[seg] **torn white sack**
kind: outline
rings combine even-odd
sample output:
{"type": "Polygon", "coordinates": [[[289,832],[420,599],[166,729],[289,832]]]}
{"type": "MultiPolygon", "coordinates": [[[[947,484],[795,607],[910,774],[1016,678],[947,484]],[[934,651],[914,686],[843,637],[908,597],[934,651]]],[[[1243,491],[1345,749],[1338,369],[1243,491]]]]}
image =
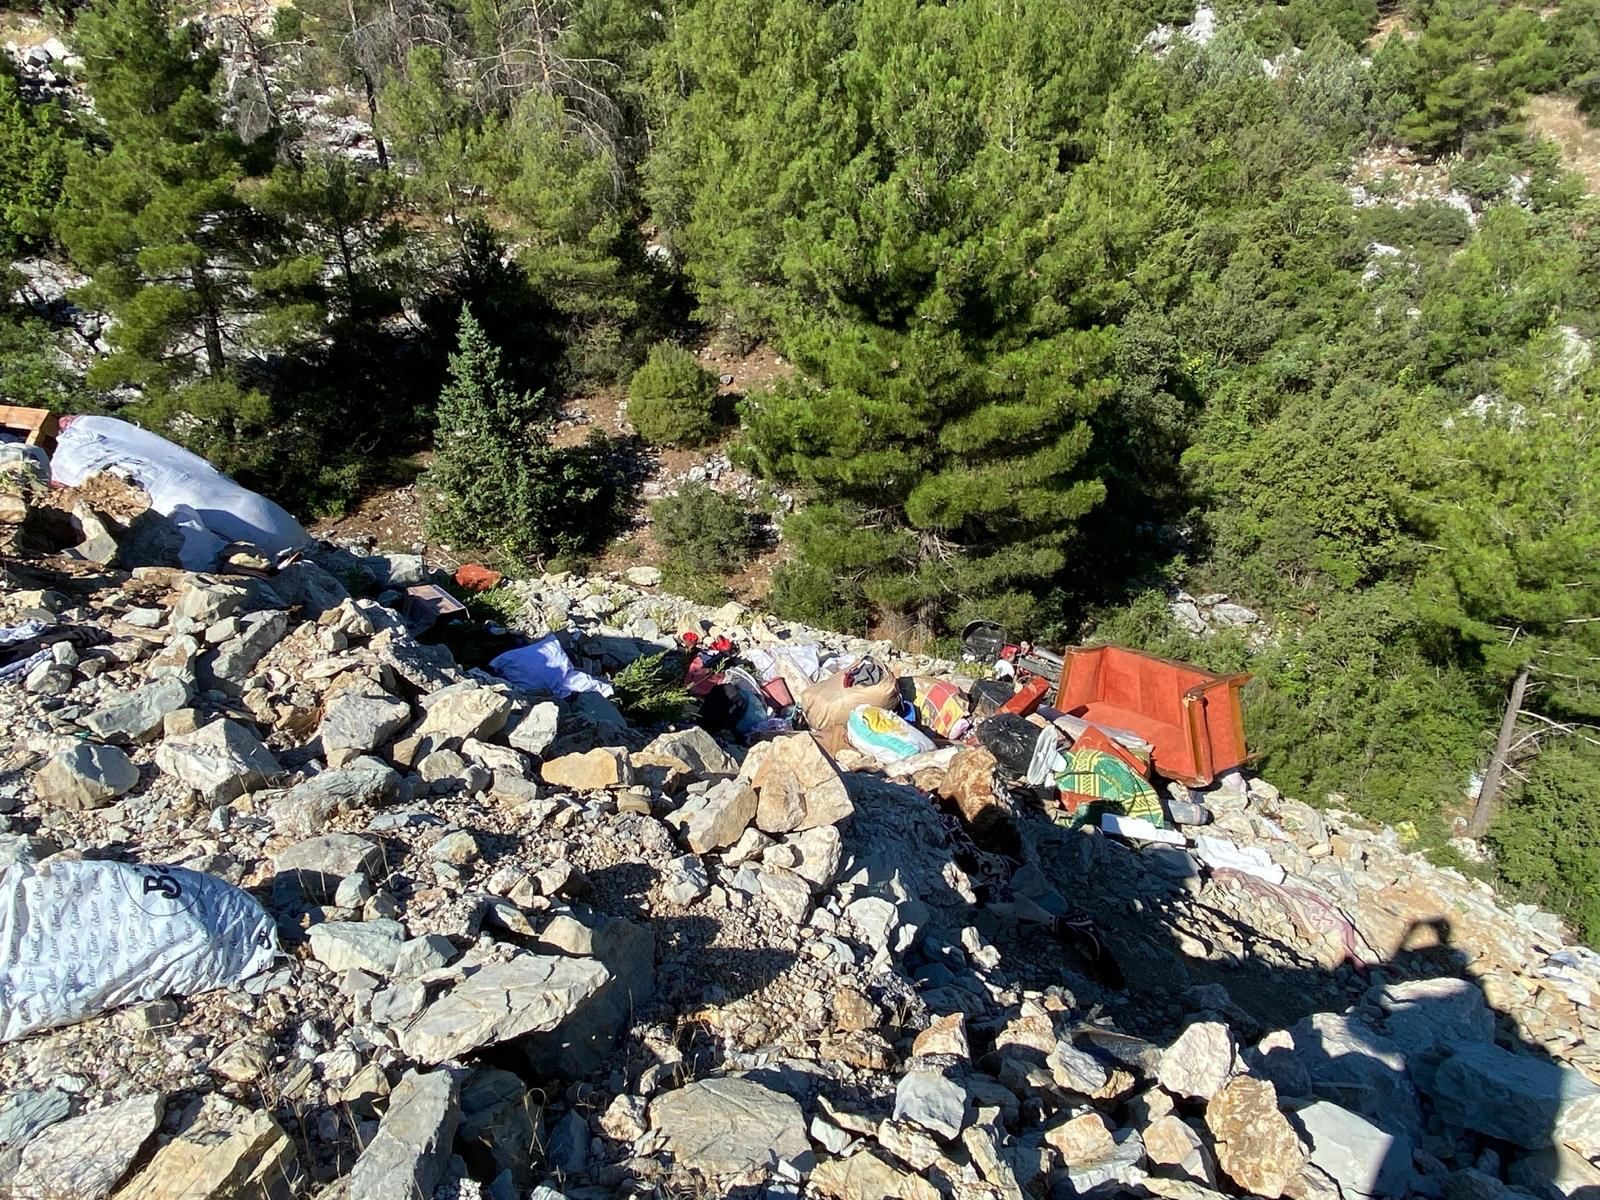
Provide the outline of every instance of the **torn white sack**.
{"type": "Polygon", "coordinates": [[[280,954],[275,923],[255,899],[220,878],[181,868],[55,858],[42,863],[19,860],[0,873],[0,1042],[10,1041],[37,1030],[71,1024],[126,1003],[197,993],[238,982],[267,967],[280,954]]]}

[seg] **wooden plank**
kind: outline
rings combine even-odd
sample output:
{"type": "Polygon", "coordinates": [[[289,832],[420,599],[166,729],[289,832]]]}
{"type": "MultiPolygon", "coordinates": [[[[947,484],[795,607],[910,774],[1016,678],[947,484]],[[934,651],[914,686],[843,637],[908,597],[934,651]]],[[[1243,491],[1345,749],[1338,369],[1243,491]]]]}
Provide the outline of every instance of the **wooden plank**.
{"type": "Polygon", "coordinates": [[[25,443],[48,449],[52,448],[59,428],[59,421],[56,414],[44,409],[15,406],[0,405],[0,427],[23,436],[25,443]]]}

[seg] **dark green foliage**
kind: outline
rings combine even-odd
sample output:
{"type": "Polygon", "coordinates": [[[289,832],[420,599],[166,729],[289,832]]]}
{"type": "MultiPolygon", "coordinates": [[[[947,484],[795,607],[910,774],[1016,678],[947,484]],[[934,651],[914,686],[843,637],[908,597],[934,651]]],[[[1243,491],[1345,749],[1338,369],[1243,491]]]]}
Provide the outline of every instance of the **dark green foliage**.
{"type": "Polygon", "coordinates": [[[648,358],[633,375],[628,384],[628,418],[646,442],[669,446],[699,446],[713,439],[717,431],[715,404],[717,378],[701,367],[689,350],[667,343],[661,343],[651,348],[648,358]]]}
{"type": "Polygon", "coordinates": [[[639,449],[633,440],[593,430],[586,441],[573,447],[541,447],[530,460],[529,534],[536,554],[544,559],[556,556],[581,557],[597,552],[630,523],[636,502],[637,481],[641,473],[639,449]]]}
{"type": "Polygon", "coordinates": [[[58,232],[74,259],[93,278],[84,299],[116,316],[110,337],[117,352],[94,368],[95,380],[168,389],[199,373],[221,382],[239,358],[294,342],[320,323],[323,311],[317,296],[321,259],[294,251],[273,221],[246,201],[239,187],[250,171],[248,150],[222,126],[213,94],[219,63],[195,24],[179,26],[164,0],[107,0],[80,18],[73,34],[89,73],[89,90],[110,147],[103,150],[73,149],[66,178],[58,232]]]}
{"type": "Polygon", "coordinates": [[[1459,148],[1468,137],[1494,129],[1514,119],[1524,97],[1531,91],[1549,90],[1557,80],[1557,63],[1547,43],[1542,20],[1532,9],[1514,5],[1501,6],[1493,0],[1427,0],[1416,9],[1422,32],[1409,51],[1409,80],[1403,85],[1412,103],[1396,120],[1394,130],[1404,142],[1433,154],[1459,148]]]}
{"type": "Polygon", "coordinates": [[[1514,399],[1522,390],[1484,401],[1484,411],[1460,415],[1438,434],[1438,443],[1425,458],[1435,467],[1417,497],[1417,519],[1431,549],[1417,584],[1419,610],[1451,632],[1482,664],[1490,678],[1504,685],[1526,664],[1541,684],[1537,708],[1550,717],[1600,719],[1600,584],[1590,568],[1600,554],[1600,442],[1594,432],[1600,405],[1580,382],[1569,394],[1529,396],[1531,408],[1514,399]]]}
{"type": "Polygon", "coordinates": [[[536,395],[514,389],[503,376],[499,349],[489,341],[469,309],[462,310],[458,351],[450,357],[450,379],[439,399],[433,461],[422,481],[429,497],[428,527],[431,535],[463,546],[489,546],[515,557],[529,557],[537,552],[537,535],[530,522],[536,508],[532,464],[535,453],[545,447],[545,431],[539,423],[541,403],[536,395]]]}
{"type": "Polygon", "coordinates": [[[499,349],[490,341],[468,307],[462,310],[459,349],[450,357],[450,378],[439,398],[434,459],[422,481],[429,498],[429,530],[435,536],[458,545],[489,547],[517,562],[586,553],[602,545],[627,518],[633,495],[629,444],[596,432],[587,443],[567,449],[549,445],[541,396],[514,388],[504,376],[499,349]]]}
{"type": "MultiPolygon", "coordinates": [[[[1077,524],[1106,494],[1083,461],[1093,437],[1087,420],[1108,394],[1113,341],[1097,327],[1128,304],[1137,258],[1165,228],[1161,182],[1150,162],[1107,131],[1107,157],[1069,172],[1100,143],[1106,96],[1125,60],[1127,31],[1108,10],[1063,0],[1003,12],[979,3],[929,6],[886,0],[856,6],[712,0],[683,15],[668,51],[692,88],[668,110],[658,153],[648,165],[658,214],[682,249],[707,316],[774,331],[808,378],[750,402],[748,456],[763,472],[813,492],[820,525],[849,525],[853,571],[839,586],[932,632],[971,596],[1015,605],[1064,567],[1077,524]]],[[[838,548],[813,540],[804,523],[787,531],[802,562],[825,570],[838,548]]]]}
{"type": "Polygon", "coordinates": [[[1600,892],[1593,884],[1600,876],[1600,776],[1600,755],[1586,736],[1558,743],[1539,755],[1517,800],[1502,812],[1489,834],[1501,875],[1530,900],[1569,919],[1591,944],[1600,943],[1600,892]]]}
{"type": "Polygon", "coordinates": [[[633,660],[614,674],[611,680],[614,690],[613,701],[630,720],[643,724],[651,724],[682,719],[690,712],[693,701],[683,682],[683,660],[676,652],[665,651],[633,660]]]}
{"type": "Polygon", "coordinates": [[[1595,0],[1568,0],[1557,8],[1549,23],[1550,46],[1556,61],[1556,72],[1564,88],[1577,98],[1580,109],[1593,120],[1600,115],[1600,3],[1595,0]]]}
{"type": "Polygon", "coordinates": [[[59,111],[51,104],[31,104],[22,97],[16,72],[8,56],[0,56],[0,251],[8,260],[28,249],[37,247],[49,232],[51,213],[57,202],[66,165],[66,139],[59,111]]]}
{"type": "Polygon", "coordinates": [[[706,483],[692,482],[685,485],[675,494],[656,503],[651,509],[651,521],[655,539],[672,557],[715,572],[729,572],[743,565],[756,545],[755,514],[751,507],[738,497],[718,492],[706,483]]]}

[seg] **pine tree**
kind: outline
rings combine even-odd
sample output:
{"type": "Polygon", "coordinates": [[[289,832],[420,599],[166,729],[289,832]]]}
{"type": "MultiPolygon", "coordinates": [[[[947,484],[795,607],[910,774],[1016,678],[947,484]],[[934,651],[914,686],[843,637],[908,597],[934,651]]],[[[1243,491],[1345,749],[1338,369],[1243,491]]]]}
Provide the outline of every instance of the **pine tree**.
{"type": "Polygon", "coordinates": [[[8,259],[37,243],[48,233],[50,214],[58,197],[65,166],[65,141],[51,105],[31,105],[22,96],[16,71],[9,58],[0,57],[0,250],[8,259]]]}
{"type": "Polygon", "coordinates": [[[1600,407],[1582,386],[1564,394],[1519,402],[1501,398],[1453,419],[1433,451],[1437,474],[1422,497],[1421,523],[1436,551],[1417,585],[1422,611],[1455,636],[1493,682],[1509,692],[1499,738],[1489,764],[1472,833],[1482,835],[1491,820],[1501,782],[1512,755],[1539,740],[1514,736],[1524,711],[1535,713],[1543,731],[1600,720],[1600,580],[1593,567],[1600,555],[1600,407]]]}
{"type": "Polygon", "coordinates": [[[289,252],[273,222],[243,200],[240,184],[246,177],[246,148],[222,125],[213,95],[218,57],[204,45],[198,25],[177,25],[165,0],[106,0],[79,20],[74,35],[108,147],[102,150],[77,149],[70,155],[59,232],[74,260],[92,277],[84,299],[117,318],[110,335],[116,352],[94,368],[95,380],[167,388],[203,373],[213,384],[225,380],[235,356],[272,349],[320,325],[321,311],[315,299],[321,260],[289,252]]]}
{"type": "Polygon", "coordinates": [[[1097,142],[1104,102],[1125,61],[1125,33],[1103,7],[1065,0],[1007,5],[870,0],[858,7],[792,1],[710,0],[685,14],[666,55],[693,86],[685,99],[669,102],[650,181],[658,212],[685,256],[708,318],[776,332],[806,378],[749,406],[750,454],[767,474],[809,485],[816,502],[788,531],[801,561],[782,592],[831,590],[831,602],[857,615],[868,606],[904,614],[930,633],[977,607],[1018,619],[1067,566],[1072,535],[1105,491],[1084,467],[1092,414],[1106,395],[1113,340],[1098,327],[1127,303],[1137,256],[1161,235],[1167,207],[1155,165],[1132,151],[1094,171],[1079,165],[1097,142]]]}
{"type": "Polygon", "coordinates": [[[514,390],[503,376],[500,351],[485,334],[469,307],[461,310],[458,349],[449,359],[449,379],[439,399],[433,461],[423,481],[430,498],[428,525],[431,535],[460,545],[488,545],[519,558],[538,552],[539,540],[531,521],[535,506],[534,455],[546,446],[538,394],[514,390]]]}

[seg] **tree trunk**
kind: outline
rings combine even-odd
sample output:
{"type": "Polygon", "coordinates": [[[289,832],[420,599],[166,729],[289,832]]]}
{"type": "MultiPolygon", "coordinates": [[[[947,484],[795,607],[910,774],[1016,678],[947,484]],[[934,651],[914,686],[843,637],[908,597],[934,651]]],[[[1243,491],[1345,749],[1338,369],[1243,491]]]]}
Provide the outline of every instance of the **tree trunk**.
{"type": "Polygon", "coordinates": [[[1487,831],[1492,821],[1499,797],[1508,755],[1515,730],[1516,719],[1521,707],[1529,681],[1530,667],[1524,666],[1515,679],[1504,712],[1494,751],[1484,774],[1475,808],[1467,826],[1467,835],[1473,838],[1481,838],[1487,831]]]}
{"type": "Polygon", "coordinates": [[[378,127],[378,111],[376,90],[370,73],[364,70],[361,74],[380,170],[388,170],[389,164],[386,146],[378,127]]]}
{"type": "Polygon", "coordinates": [[[191,270],[192,284],[201,301],[204,339],[208,375],[214,379],[222,377],[225,367],[219,317],[209,282],[202,268],[196,267],[191,270]]]}

